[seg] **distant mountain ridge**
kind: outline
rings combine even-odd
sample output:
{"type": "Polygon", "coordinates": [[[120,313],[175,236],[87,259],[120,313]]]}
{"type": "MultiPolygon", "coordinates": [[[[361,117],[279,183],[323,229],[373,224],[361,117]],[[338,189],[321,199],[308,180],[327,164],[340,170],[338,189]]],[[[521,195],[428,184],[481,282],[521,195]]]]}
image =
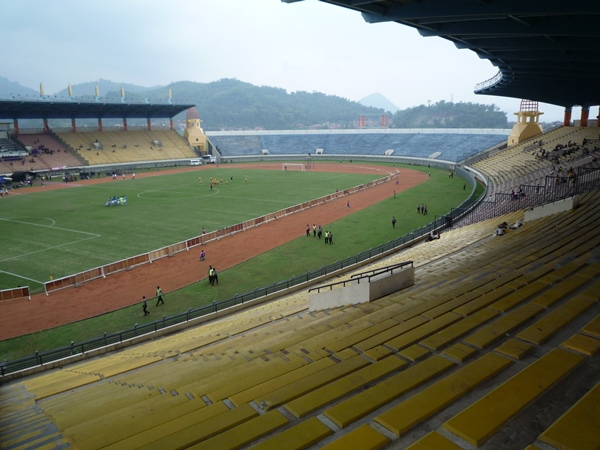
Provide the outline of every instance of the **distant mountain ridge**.
{"type": "MultiPolygon", "coordinates": [[[[123,88],[126,95],[129,93],[141,93],[160,88],[160,86],[146,87],[128,83],[124,83],[114,82],[109,80],[99,79],[100,80],[83,83],[72,86],[73,95],[77,97],[80,96],[95,96],[96,88],[97,86],[101,97],[116,93],[120,96],[121,88],[123,88]]],[[[66,88],[56,93],[57,96],[68,96],[68,90],[66,88]]]]}
{"type": "Polygon", "coordinates": [[[363,105],[377,108],[382,109],[387,112],[395,113],[400,109],[381,93],[374,93],[365,97],[358,102],[363,105]]]}
{"type": "Polygon", "coordinates": [[[39,91],[21,85],[17,82],[13,82],[4,77],[0,76],[0,97],[4,97],[8,98],[12,95],[28,96],[31,97],[35,96],[39,96],[39,91]]]}
{"type": "MultiPolygon", "coordinates": [[[[173,103],[195,105],[203,122],[203,128],[208,131],[223,130],[259,130],[310,129],[341,129],[358,127],[358,116],[367,117],[366,128],[381,128],[381,114],[391,112],[389,127],[396,128],[507,128],[507,115],[494,106],[469,103],[447,103],[443,101],[428,106],[422,105],[401,111],[380,93],[372,94],[357,102],[340,97],[321,93],[300,91],[288,93],[285,89],[266,86],[258,86],[235,79],[223,79],[207,83],[181,81],[165,86],[147,87],[101,79],[71,86],[75,101],[93,101],[97,86],[101,98],[119,100],[123,88],[126,102],[167,103],[169,89],[172,93],[173,103]]],[[[40,92],[0,77],[0,97],[39,98],[40,92]]],[[[46,97],[67,99],[68,91],[66,87],[60,91],[46,97]]],[[[185,119],[185,113],[181,113],[174,120],[185,119]]]]}

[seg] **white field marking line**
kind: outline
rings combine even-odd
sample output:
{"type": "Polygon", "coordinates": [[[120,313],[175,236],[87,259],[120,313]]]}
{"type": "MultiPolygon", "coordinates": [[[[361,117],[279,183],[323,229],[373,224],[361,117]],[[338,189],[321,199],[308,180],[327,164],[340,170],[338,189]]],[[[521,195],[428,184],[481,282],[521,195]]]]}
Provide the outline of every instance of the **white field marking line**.
{"type": "MultiPolygon", "coordinates": [[[[73,188],[87,186],[85,185],[78,184],[74,183],[68,183],[62,187],[67,188],[73,188]]],[[[10,190],[10,195],[26,195],[29,193],[27,192],[19,192],[15,191],[15,189],[10,190]]],[[[52,184],[60,184],[62,185],[64,183],[58,182],[52,182],[52,184]]],[[[39,186],[32,186],[35,187],[41,187],[39,186]]]]}
{"type": "Polygon", "coordinates": [[[390,175],[392,175],[398,172],[398,170],[395,171],[397,172],[390,171],[392,172],[388,171],[391,169],[383,168],[378,168],[366,166],[356,166],[363,169],[365,169],[372,170],[378,172],[382,172],[387,173],[390,175]]]}
{"type": "Polygon", "coordinates": [[[20,275],[5,271],[1,270],[0,269],[0,273],[8,274],[9,275],[19,278],[31,281],[37,283],[42,284],[43,286],[44,282],[40,281],[30,278],[20,275]]]}
{"type": "MultiPolygon", "coordinates": [[[[37,226],[45,228],[51,228],[57,230],[65,231],[89,235],[93,237],[101,237],[101,235],[99,234],[82,231],[57,227],[53,226],[55,222],[54,220],[50,219],[54,223],[50,226],[15,220],[10,219],[0,218],[0,220],[10,222],[24,224],[33,226],[37,226]]],[[[49,218],[42,218],[47,219],[49,218]]]]}
{"type": "Polygon", "coordinates": [[[22,254],[0,260],[0,262],[10,261],[11,260],[44,252],[50,250],[67,246],[81,242],[99,237],[101,237],[101,234],[92,236],[58,245],[22,254]]]}
{"type": "MultiPolygon", "coordinates": [[[[199,195],[189,195],[194,193],[189,191],[181,192],[174,192],[169,189],[152,190],[148,190],[140,192],[135,197],[142,199],[148,198],[144,196],[144,194],[158,192],[164,192],[171,191],[171,193],[177,194],[180,199],[183,194],[187,198],[207,197],[214,194],[219,193],[219,189],[213,189],[209,194],[199,195]]],[[[175,189],[180,189],[178,188],[172,188],[175,189]]],[[[155,198],[152,199],[155,200],[155,198]]]]}
{"type": "MultiPolygon", "coordinates": [[[[251,198],[235,196],[226,196],[227,199],[235,199],[244,200],[248,202],[268,203],[283,204],[290,204],[285,200],[266,199],[262,198],[251,198]]],[[[215,211],[219,211],[217,210],[212,210],[215,211]]],[[[295,205],[291,205],[289,206],[293,206],[295,205]]]]}
{"type": "Polygon", "coordinates": [[[326,179],[331,180],[336,179],[348,176],[350,174],[338,174],[340,175],[332,176],[326,179]]]}

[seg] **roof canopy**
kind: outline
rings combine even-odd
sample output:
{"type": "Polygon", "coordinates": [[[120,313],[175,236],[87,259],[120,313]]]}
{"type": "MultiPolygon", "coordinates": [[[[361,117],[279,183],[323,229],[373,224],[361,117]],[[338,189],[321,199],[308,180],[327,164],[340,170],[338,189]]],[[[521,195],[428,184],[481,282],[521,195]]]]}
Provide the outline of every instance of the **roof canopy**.
{"type": "MultiPolygon", "coordinates": [[[[320,0],[325,2],[362,12],[363,18],[370,23],[394,21],[417,29],[422,36],[438,36],[451,41],[460,49],[470,49],[499,68],[499,73],[493,78],[476,86],[475,92],[481,94],[530,99],[566,107],[578,105],[587,107],[600,104],[600,1],[596,0],[415,0],[320,0]]],[[[281,0],[290,3],[297,0],[281,0]]]]}
{"type": "Polygon", "coordinates": [[[141,118],[145,119],[160,118],[171,118],[195,105],[188,105],[160,104],[156,105],[145,103],[132,104],[122,103],[104,103],[100,102],[80,103],[73,101],[56,102],[52,101],[20,101],[0,100],[0,119],[104,119],[109,118],[122,119],[141,118]]]}

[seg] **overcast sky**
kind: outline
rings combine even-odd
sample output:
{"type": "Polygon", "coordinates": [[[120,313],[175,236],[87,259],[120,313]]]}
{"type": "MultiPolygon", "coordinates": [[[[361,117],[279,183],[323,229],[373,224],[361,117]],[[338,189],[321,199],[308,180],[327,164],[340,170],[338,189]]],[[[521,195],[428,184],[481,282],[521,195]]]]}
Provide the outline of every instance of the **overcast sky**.
{"type": "MultiPolygon", "coordinates": [[[[415,29],[392,23],[367,24],[359,13],[312,0],[289,4],[274,0],[84,0],[7,0],[2,2],[0,21],[0,42],[4,43],[0,76],[37,90],[41,81],[47,94],[52,94],[70,85],[102,79],[151,87],[183,80],[209,82],[224,78],[235,78],[253,84],[280,87],[289,91],[317,91],[357,101],[378,91],[400,108],[440,101],[496,103],[513,121],[521,99],[474,95],[474,85],[495,76],[497,69],[469,50],[459,50],[448,41],[436,37],[422,38],[415,29]]],[[[563,108],[541,104],[542,121],[562,120],[563,108]]],[[[578,107],[573,113],[573,119],[580,119],[578,107]]]]}

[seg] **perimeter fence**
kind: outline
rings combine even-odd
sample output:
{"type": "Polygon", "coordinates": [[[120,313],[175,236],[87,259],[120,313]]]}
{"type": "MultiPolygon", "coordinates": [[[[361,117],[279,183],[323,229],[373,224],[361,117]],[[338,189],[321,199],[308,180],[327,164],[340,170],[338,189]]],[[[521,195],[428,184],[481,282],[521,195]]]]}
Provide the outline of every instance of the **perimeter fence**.
{"type": "Polygon", "coordinates": [[[526,210],[556,202],[598,189],[600,189],[600,167],[580,167],[575,169],[571,176],[546,175],[537,185],[522,184],[511,192],[497,192],[487,200],[481,202],[480,207],[466,211],[459,226],[466,226],[490,218],[521,210],[526,210]]]}

